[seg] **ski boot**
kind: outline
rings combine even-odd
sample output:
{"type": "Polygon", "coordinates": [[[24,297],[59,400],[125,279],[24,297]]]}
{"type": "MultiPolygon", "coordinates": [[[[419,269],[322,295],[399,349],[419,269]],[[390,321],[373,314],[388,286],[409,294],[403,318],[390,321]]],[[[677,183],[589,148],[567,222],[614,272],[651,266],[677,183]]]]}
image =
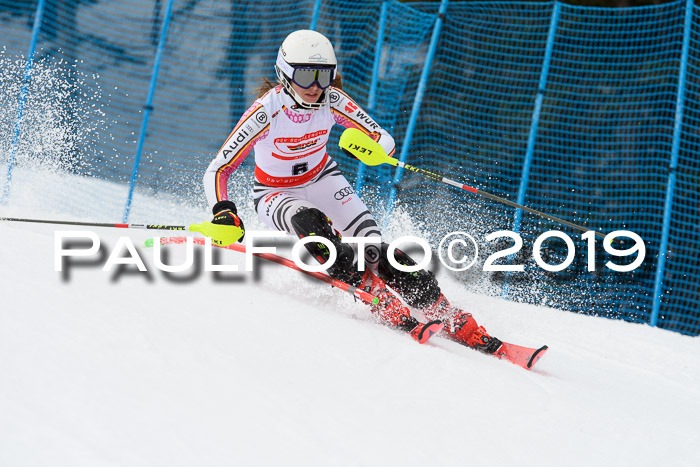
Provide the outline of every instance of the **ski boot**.
{"type": "Polygon", "coordinates": [[[441,320],[433,320],[427,323],[422,323],[410,315],[410,311],[401,302],[389,289],[385,288],[375,291],[375,296],[379,299],[378,303],[372,305],[372,311],[378,315],[383,321],[404,331],[409,333],[414,339],[420,343],[425,343],[433,335],[443,329],[443,324],[441,320]]]}
{"type": "MultiPolygon", "coordinates": [[[[296,213],[291,219],[291,223],[294,230],[300,238],[311,236],[323,237],[331,241],[336,250],[337,256],[334,264],[327,269],[327,274],[333,278],[351,285],[356,286],[361,282],[363,275],[357,272],[355,265],[355,254],[350,244],[342,242],[340,234],[332,228],[332,221],[317,208],[309,208],[296,213]]],[[[318,242],[310,242],[305,244],[306,249],[321,264],[325,264],[330,256],[330,251],[324,243],[318,242]]]]}
{"type": "MultiPolygon", "coordinates": [[[[388,245],[382,242],[381,249],[381,253],[378,268],[378,275],[382,279],[394,290],[396,290],[409,306],[419,309],[423,309],[433,303],[439,298],[440,290],[437,281],[432,273],[425,269],[412,272],[401,271],[393,266],[388,260],[388,245]]],[[[394,258],[397,263],[406,266],[416,266],[415,261],[408,255],[399,249],[394,250],[394,258]]]]}
{"type": "Polygon", "coordinates": [[[450,338],[467,346],[488,354],[492,354],[498,351],[502,344],[500,340],[489,335],[486,331],[484,327],[478,325],[470,313],[467,313],[460,309],[452,306],[441,292],[437,301],[429,307],[423,310],[424,313],[428,319],[441,319],[446,322],[445,331],[450,338]]]}
{"type": "Polygon", "coordinates": [[[389,289],[384,281],[377,277],[368,269],[363,275],[362,280],[358,287],[378,298],[378,302],[371,305],[372,312],[378,316],[384,322],[397,328],[409,333],[412,337],[420,343],[425,343],[433,335],[437,333],[443,328],[443,324],[441,320],[432,320],[427,323],[422,323],[410,315],[410,310],[404,306],[396,295],[389,289]]]}

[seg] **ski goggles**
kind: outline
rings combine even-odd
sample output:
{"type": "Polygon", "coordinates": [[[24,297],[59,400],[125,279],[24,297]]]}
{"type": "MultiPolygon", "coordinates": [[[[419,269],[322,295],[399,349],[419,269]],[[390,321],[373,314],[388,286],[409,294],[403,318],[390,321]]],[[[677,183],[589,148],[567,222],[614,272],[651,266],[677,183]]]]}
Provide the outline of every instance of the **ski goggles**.
{"type": "Polygon", "coordinates": [[[318,84],[319,88],[324,89],[328,88],[332,83],[334,76],[334,69],[326,67],[293,67],[292,81],[300,87],[306,89],[312,87],[314,83],[318,84]]]}
{"type": "Polygon", "coordinates": [[[322,89],[328,88],[332,83],[335,76],[335,66],[330,65],[299,65],[295,66],[287,63],[280,52],[278,55],[276,62],[277,67],[297,85],[304,89],[309,89],[315,82],[322,89]]]}

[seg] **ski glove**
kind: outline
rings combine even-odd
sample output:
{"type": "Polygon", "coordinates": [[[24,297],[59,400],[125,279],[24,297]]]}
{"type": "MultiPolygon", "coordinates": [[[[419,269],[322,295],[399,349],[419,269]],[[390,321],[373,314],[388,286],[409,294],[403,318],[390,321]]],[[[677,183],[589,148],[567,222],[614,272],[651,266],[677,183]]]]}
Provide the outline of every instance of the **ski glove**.
{"type": "Polygon", "coordinates": [[[223,225],[234,225],[242,228],[243,226],[242,222],[237,215],[237,209],[234,202],[227,200],[216,202],[212,210],[214,217],[211,223],[223,225]]]}
{"type": "Polygon", "coordinates": [[[207,221],[197,224],[190,224],[189,231],[198,232],[206,236],[211,238],[212,243],[218,246],[224,247],[243,240],[245,233],[243,223],[237,215],[236,207],[234,203],[227,200],[217,202],[213,209],[214,218],[211,223],[207,221]]]}
{"type": "Polygon", "coordinates": [[[189,228],[190,231],[202,233],[204,235],[211,238],[213,244],[224,247],[243,240],[245,233],[243,223],[237,215],[235,204],[233,202],[225,200],[217,203],[213,209],[214,219],[210,222],[206,221],[199,224],[191,224],[189,228]]]}
{"type": "Polygon", "coordinates": [[[234,226],[240,228],[242,234],[238,241],[242,241],[244,237],[244,224],[237,214],[237,209],[234,202],[227,200],[216,202],[212,210],[214,217],[211,224],[230,226],[234,226]]]}

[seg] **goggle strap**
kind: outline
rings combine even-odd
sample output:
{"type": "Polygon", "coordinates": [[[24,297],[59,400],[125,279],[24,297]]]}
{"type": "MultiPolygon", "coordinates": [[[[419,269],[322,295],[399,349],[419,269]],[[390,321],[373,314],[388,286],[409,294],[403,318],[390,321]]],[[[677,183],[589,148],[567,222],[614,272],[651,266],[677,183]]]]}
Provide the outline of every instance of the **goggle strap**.
{"type": "Polygon", "coordinates": [[[276,64],[285,75],[291,78],[292,77],[294,72],[294,68],[284,60],[284,58],[280,50],[278,53],[277,59],[276,60],[276,64]]]}

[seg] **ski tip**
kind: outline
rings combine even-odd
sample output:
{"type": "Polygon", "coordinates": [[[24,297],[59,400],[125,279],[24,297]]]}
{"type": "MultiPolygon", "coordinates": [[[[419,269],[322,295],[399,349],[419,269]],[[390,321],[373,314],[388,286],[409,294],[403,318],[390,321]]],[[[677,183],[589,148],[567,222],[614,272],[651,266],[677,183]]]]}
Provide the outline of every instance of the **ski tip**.
{"type": "Polygon", "coordinates": [[[548,345],[544,345],[535,351],[532,355],[530,359],[527,364],[527,369],[531,369],[536,362],[545,354],[548,349],[548,345]]]}
{"type": "Polygon", "coordinates": [[[422,344],[428,341],[431,337],[439,332],[443,329],[444,325],[441,320],[436,320],[417,326],[411,333],[415,339],[417,341],[422,344]]]}

